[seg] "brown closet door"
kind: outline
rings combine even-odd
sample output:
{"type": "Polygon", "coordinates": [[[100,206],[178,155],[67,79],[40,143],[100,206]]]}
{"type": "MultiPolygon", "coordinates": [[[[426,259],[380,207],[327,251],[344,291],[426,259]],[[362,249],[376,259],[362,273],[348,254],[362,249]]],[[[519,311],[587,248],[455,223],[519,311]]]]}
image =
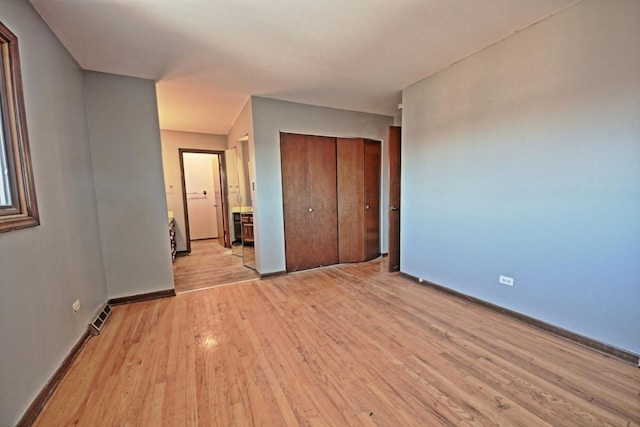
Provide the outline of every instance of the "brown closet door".
{"type": "Polygon", "coordinates": [[[281,133],[281,156],[286,265],[287,271],[294,271],[338,263],[337,229],[336,172],[336,147],[335,138],[331,138],[281,133]]]}
{"type": "Polygon", "coordinates": [[[311,204],[309,190],[309,158],[308,148],[303,135],[281,133],[281,157],[285,243],[286,267],[287,271],[294,271],[306,268],[313,264],[313,255],[307,244],[306,236],[311,227],[311,218],[307,210],[311,204]]]}
{"type": "Polygon", "coordinates": [[[364,145],[364,154],[365,208],[364,212],[365,218],[364,222],[365,226],[365,259],[369,260],[380,256],[380,200],[381,178],[381,144],[377,141],[365,140],[364,145]]]}
{"type": "Polygon", "coordinates": [[[365,244],[364,207],[365,203],[364,198],[364,139],[344,138],[337,138],[337,171],[338,222],[339,262],[357,262],[365,260],[365,244]]]}
{"type": "Polygon", "coordinates": [[[337,196],[336,149],[336,139],[328,137],[305,136],[309,154],[309,177],[310,185],[309,192],[311,204],[311,227],[306,230],[305,234],[312,235],[312,246],[314,263],[311,267],[335,264],[338,262],[337,196]]]}

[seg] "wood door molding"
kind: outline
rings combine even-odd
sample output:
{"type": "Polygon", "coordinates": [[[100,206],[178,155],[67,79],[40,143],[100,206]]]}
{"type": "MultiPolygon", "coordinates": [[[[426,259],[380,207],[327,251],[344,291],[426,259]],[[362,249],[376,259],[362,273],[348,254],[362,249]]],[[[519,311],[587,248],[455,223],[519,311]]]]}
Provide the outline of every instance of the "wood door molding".
{"type": "Polygon", "coordinates": [[[368,260],[376,258],[380,255],[380,209],[381,175],[381,145],[379,141],[365,140],[364,145],[364,186],[365,204],[364,208],[365,244],[365,259],[368,260]]]}
{"type": "Polygon", "coordinates": [[[401,185],[401,127],[390,126],[388,135],[390,175],[389,186],[389,204],[388,208],[389,226],[388,237],[389,271],[400,271],[400,217],[401,197],[400,193],[401,185]]]}

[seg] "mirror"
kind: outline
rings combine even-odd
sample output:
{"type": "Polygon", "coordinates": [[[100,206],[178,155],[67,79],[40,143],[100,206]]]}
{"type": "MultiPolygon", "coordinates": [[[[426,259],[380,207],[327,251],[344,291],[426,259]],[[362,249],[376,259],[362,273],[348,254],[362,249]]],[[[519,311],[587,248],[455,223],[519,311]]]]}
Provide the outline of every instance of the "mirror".
{"type": "Polygon", "coordinates": [[[230,230],[230,239],[232,254],[236,256],[242,256],[242,230],[240,213],[241,211],[241,201],[239,179],[238,169],[237,150],[236,146],[225,151],[227,186],[227,191],[226,191],[228,207],[230,230]]]}
{"type": "Polygon", "coordinates": [[[249,169],[249,152],[248,148],[249,140],[248,134],[239,140],[236,147],[237,151],[237,164],[239,187],[239,193],[241,204],[240,213],[242,228],[242,252],[244,265],[252,269],[256,269],[255,260],[254,235],[253,222],[253,212],[250,188],[249,169]]]}

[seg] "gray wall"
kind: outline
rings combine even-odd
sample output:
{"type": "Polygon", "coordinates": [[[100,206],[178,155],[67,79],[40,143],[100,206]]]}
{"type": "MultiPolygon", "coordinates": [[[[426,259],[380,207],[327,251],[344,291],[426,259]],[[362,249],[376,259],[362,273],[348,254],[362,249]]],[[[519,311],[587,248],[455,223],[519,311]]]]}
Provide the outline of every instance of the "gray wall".
{"type": "Polygon", "coordinates": [[[387,242],[388,218],[386,207],[388,203],[388,151],[386,143],[388,128],[393,122],[393,117],[369,114],[308,105],[257,97],[252,97],[252,106],[254,135],[250,151],[255,162],[256,189],[253,200],[253,206],[255,222],[254,231],[256,235],[256,263],[258,271],[263,274],[285,270],[284,228],[283,221],[280,155],[280,132],[287,132],[327,136],[350,137],[364,137],[383,141],[383,173],[381,209],[382,213],[381,242],[381,250],[386,252],[387,242]]]}
{"type": "Polygon", "coordinates": [[[0,234],[0,404],[0,426],[14,425],[59,366],[107,298],[107,291],[102,259],[94,185],[83,97],[83,73],[77,64],[57,40],[27,1],[1,1],[0,6],[0,19],[18,36],[21,60],[27,122],[41,224],[37,227],[0,234]],[[81,310],[73,315],[71,306],[77,298],[81,303],[81,310]]]}
{"type": "Polygon", "coordinates": [[[186,233],[184,207],[182,192],[179,149],[182,148],[224,151],[226,149],[227,137],[223,135],[219,135],[177,131],[167,130],[161,130],[162,161],[163,165],[167,209],[173,212],[175,220],[177,251],[186,251],[186,233]]]}
{"type": "Polygon", "coordinates": [[[85,99],[87,111],[103,255],[109,298],[141,294],[174,288],[168,232],[167,211],[162,166],[160,134],[157,112],[155,85],[154,81],[93,72],[85,72],[85,99]]]}
{"type": "Polygon", "coordinates": [[[640,1],[586,1],[486,49],[406,89],[403,94],[403,140],[401,269],[405,272],[633,352],[640,353],[640,54],[640,1]],[[499,275],[515,277],[514,288],[498,284],[499,275]]]}

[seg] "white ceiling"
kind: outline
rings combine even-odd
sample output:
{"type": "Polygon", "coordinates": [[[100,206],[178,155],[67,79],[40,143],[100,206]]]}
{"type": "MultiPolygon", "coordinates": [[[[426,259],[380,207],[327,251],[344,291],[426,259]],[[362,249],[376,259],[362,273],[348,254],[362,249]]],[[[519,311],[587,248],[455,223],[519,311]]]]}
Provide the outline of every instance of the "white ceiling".
{"type": "Polygon", "coordinates": [[[285,100],[395,116],[403,88],[473,53],[568,7],[580,0],[216,0],[29,0],[83,69],[157,80],[160,124],[163,129],[226,134],[249,96],[256,95],[285,100]]]}

